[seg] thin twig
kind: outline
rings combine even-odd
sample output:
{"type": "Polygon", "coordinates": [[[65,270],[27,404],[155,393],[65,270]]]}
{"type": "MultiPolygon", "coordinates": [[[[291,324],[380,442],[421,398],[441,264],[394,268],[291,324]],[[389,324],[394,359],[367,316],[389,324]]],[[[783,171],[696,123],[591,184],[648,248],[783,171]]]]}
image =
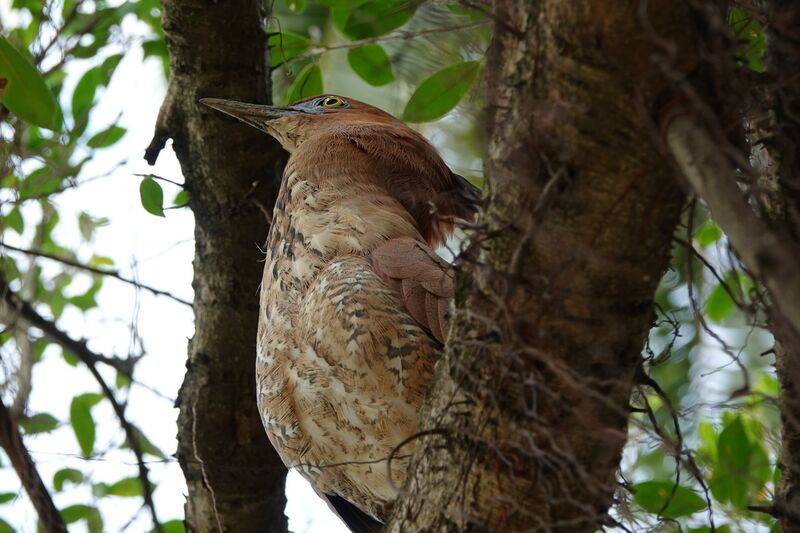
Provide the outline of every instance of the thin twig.
{"type": "MultiPolygon", "coordinates": [[[[371,37],[352,41],[329,44],[316,42],[312,43],[308,53],[303,55],[303,57],[311,57],[335,50],[347,50],[361,47],[365,45],[394,40],[410,40],[425,35],[447,33],[470,29],[486,25],[489,22],[483,21],[456,26],[441,28],[433,28],[425,30],[415,31],[400,31],[384,35],[371,37]]],[[[280,51],[283,42],[279,42],[277,47],[280,51]]],[[[282,62],[274,68],[281,66],[287,62],[282,62]]]]}
{"type": "Polygon", "coordinates": [[[139,177],[146,178],[150,178],[154,180],[162,181],[179,187],[184,190],[186,186],[184,183],[177,182],[170,179],[159,176],[155,174],[149,173],[135,173],[132,175],[139,177]]]}
{"type": "Polygon", "coordinates": [[[686,247],[685,248],[707,268],[719,283],[734,303],[736,307],[745,312],[747,312],[747,305],[739,300],[739,296],[735,294],[728,284],[719,274],[711,263],[691,244],[687,241],[678,237],[673,237],[673,241],[686,247]]]}
{"type": "Polygon", "coordinates": [[[49,533],[67,533],[67,528],[36,468],[35,464],[24,444],[15,419],[0,398],[0,442],[36,510],[42,528],[49,533]]]}
{"type": "Polygon", "coordinates": [[[200,467],[203,481],[211,497],[214,515],[219,533],[223,533],[223,529],[217,508],[216,496],[207,474],[204,461],[200,456],[198,452],[198,447],[196,441],[196,432],[197,414],[196,409],[200,396],[198,395],[195,399],[192,406],[192,440],[193,454],[200,467]]]}
{"type": "Polygon", "coordinates": [[[43,251],[20,248],[0,241],[0,247],[17,252],[32,256],[44,258],[62,263],[66,265],[96,274],[110,277],[131,285],[140,289],[146,290],[157,296],[163,296],[171,299],[179,303],[192,307],[192,302],[183,299],[167,291],[161,290],[141,283],[123,276],[116,270],[106,270],[83,264],[67,258],[54,255],[43,251]]]}

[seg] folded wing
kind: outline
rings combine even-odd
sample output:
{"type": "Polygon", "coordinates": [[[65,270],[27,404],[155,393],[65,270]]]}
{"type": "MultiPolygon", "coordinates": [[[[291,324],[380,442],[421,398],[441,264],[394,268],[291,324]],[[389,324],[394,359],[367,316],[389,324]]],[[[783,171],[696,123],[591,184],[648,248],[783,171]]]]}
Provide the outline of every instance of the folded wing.
{"type": "Polygon", "coordinates": [[[452,267],[436,255],[425,243],[409,238],[395,238],[386,242],[374,250],[370,257],[373,268],[381,279],[400,293],[402,301],[410,315],[434,338],[443,344],[446,337],[446,315],[454,294],[452,267]]]}

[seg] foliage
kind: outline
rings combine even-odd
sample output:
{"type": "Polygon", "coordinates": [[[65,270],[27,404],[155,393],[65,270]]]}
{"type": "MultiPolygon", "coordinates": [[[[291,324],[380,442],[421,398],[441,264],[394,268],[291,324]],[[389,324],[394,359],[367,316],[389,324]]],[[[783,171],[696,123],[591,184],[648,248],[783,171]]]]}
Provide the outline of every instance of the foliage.
{"type": "MultiPolygon", "coordinates": [[[[465,8],[442,11],[423,3],[404,0],[320,0],[282,13],[278,4],[277,23],[267,39],[271,49],[271,65],[277,67],[274,78],[278,87],[276,99],[286,102],[321,93],[338,84],[339,68],[326,68],[329,62],[338,61],[337,52],[346,52],[347,64],[358,77],[371,86],[385,87],[385,91],[408,92],[414,85],[418,85],[403,114],[404,119],[416,122],[429,122],[444,116],[462,102],[481,72],[483,52],[488,44],[484,30],[486,22],[479,12],[465,8]],[[429,45],[436,50],[431,55],[441,61],[441,69],[409,71],[409,65],[426,59],[420,54],[399,54],[408,49],[412,39],[418,40],[429,32],[437,38],[429,45]],[[430,27],[426,20],[437,20],[444,16],[451,27],[430,27]],[[324,28],[322,38],[311,38],[320,28],[324,28]],[[283,78],[288,74],[293,81],[287,87],[283,78]],[[334,79],[333,85],[325,82],[328,76],[334,79]],[[460,42],[465,34],[470,41],[460,42]]],[[[352,97],[351,91],[341,91],[352,97]]]]}
{"type": "MultiPolygon", "coordinates": [[[[57,327],[67,310],[75,316],[98,311],[98,297],[104,286],[102,271],[115,272],[113,261],[92,248],[97,231],[111,222],[84,210],[75,220],[62,218],[58,196],[94,179],[83,171],[94,157],[121,142],[127,130],[115,122],[107,123],[108,112],[98,112],[100,101],[125,55],[141,49],[146,57],[157,57],[166,65],[166,50],[160,25],[160,2],[153,0],[120,3],[103,0],[69,0],[47,1],[13,0],[0,37],[0,143],[0,188],[2,267],[0,280],[5,289],[32,303],[35,310],[57,327]],[[86,248],[92,250],[89,261],[77,248],[61,244],[64,234],[75,230],[86,248]],[[39,257],[14,250],[33,250],[39,257]],[[135,35],[125,29],[137,27],[135,35]]],[[[3,400],[9,406],[16,398],[22,404],[19,426],[27,443],[52,433],[63,440],[64,456],[86,458],[83,468],[63,467],[56,471],[49,486],[66,524],[81,524],[89,531],[104,531],[108,518],[103,516],[105,498],[144,499],[143,485],[136,468],[126,467],[127,475],[111,480],[97,461],[117,452],[134,466],[138,459],[130,452],[120,420],[107,418],[111,401],[121,401],[131,384],[130,379],[118,380],[104,392],[85,391],[72,397],[68,419],[61,419],[53,412],[27,412],[25,366],[59,358],[78,368],[85,367],[85,359],[62,346],[40,330],[28,328],[23,318],[12,320],[0,310],[0,318],[6,328],[0,335],[0,348],[6,369],[3,400]],[[101,432],[100,423],[110,426],[101,432]]],[[[11,505],[26,498],[17,484],[0,496],[0,531],[30,530],[17,513],[8,514],[11,505]]],[[[166,456],[135,427],[143,452],[162,459],[166,456]]],[[[164,531],[183,531],[180,521],[164,522],[164,531]]],[[[136,360],[118,366],[131,376],[136,360]]],[[[30,397],[47,397],[47,390],[33,390],[30,397]]],[[[98,376],[106,375],[108,368],[101,368],[98,376]]],[[[151,203],[156,194],[150,191],[148,198],[151,203]]],[[[9,461],[3,461],[3,468],[10,468],[9,461]]]]}

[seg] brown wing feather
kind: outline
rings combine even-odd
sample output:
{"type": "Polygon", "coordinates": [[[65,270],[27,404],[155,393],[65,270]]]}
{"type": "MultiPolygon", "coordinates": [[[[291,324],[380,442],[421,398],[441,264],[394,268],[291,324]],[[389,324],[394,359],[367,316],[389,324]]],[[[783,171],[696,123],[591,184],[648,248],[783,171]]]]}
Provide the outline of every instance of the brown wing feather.
{"type": "Polygon", "coordinates": [[[439,342],[444,343],[446,331],[446,313],[453,296],[452,267],[437,256],[425,243],[409,238],[396,238],[386,242],[374,250],[370,257],[373,269],[385,282],[398,291],[409,314],[439,342]]]}

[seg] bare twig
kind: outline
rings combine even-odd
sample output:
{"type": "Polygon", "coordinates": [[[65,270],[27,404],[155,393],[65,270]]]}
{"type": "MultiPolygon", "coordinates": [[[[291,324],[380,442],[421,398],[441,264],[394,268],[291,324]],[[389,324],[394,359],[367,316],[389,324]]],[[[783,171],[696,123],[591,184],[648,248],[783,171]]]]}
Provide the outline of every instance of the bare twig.
{"type": "MultiPolygon", "coordinates": [[[[316,42],[311,44],[309,52],[303,56],[307,57],[311,57],[335,50],[348,50],[361,47],[365,45],[395,40],[408,40],[427,35],[455,32],[479,27],[487,25],[488,21],[477,22],[449,27],[439,28],[431,28],[426,30],[412,31],[398,31],[385,35],[370,37],[357,40],[330,44],[316,42]]],[[[280,50],[283,43],[279,41],[277,48],[280,50]]],[[[282,62],[277,66],[282,66],[286,62],[282,62]]]]}
{"type": "Polygon", "coordinates": [[[37,470],[34,462],[24,444],[15,419],[0,398],[0,442],[20,480],[35,508],[42,528],[49,533],[66,533],[67,529],[63,520],[37,470]]]}
{"type": "Polygon", "coordinates": [[[40,257],[59,262],[66,265],[96,274],[110,277],[131,285],[140,289],[146,290],[157,296],[163,296],[190,307],[193,306],[191,302],[174,295],[170,292],[154,288],[123,276],[117,270],[106,270],[86,265],[70,259],[53,255],[43,251],[20,248],[0,241],[0,247],[17,252],[36,257],[40,257]]]}
{"type": "Polygon", "coordinates": [[[211,498],[214,515],[219,533],[223,533],[223,528],[220,519],[217,507],[216,495],[208,477],[204,462],[198,453],[198,449],[196,441],[196,427],[197,415],[196,408],[200,397],[198,396],[192,404],[192,438],[193,454],[200,467],[204,483],[210,494],[211,498]]]}
{"type": "Polygon", "coordinates": [[[133,175],[137,177],[148,178],[161,181],[175,185],[181,188],[181,189],[185,189],[185,184],[178,182],[172,180],[155,174],[149,173],[146,174],[142,173],[134,173],[133,175]]]}
{"type": "Polygon", "coordinates": [[[436,35],[444,33],[455,32],[487,25],[488,21],[477,22],[449,27],[439,28],[431,28],[426,30],[410,31],[399,31],[385,35],[377,36],[351,41],[331,44],[317,43],[313,43],[309,55],[317,55],[328,51],[344,49],[351,49],[361,47],[368,44],[393,40],[407,40],[414,39],[418,37],[432,34],[436,35]]]}

